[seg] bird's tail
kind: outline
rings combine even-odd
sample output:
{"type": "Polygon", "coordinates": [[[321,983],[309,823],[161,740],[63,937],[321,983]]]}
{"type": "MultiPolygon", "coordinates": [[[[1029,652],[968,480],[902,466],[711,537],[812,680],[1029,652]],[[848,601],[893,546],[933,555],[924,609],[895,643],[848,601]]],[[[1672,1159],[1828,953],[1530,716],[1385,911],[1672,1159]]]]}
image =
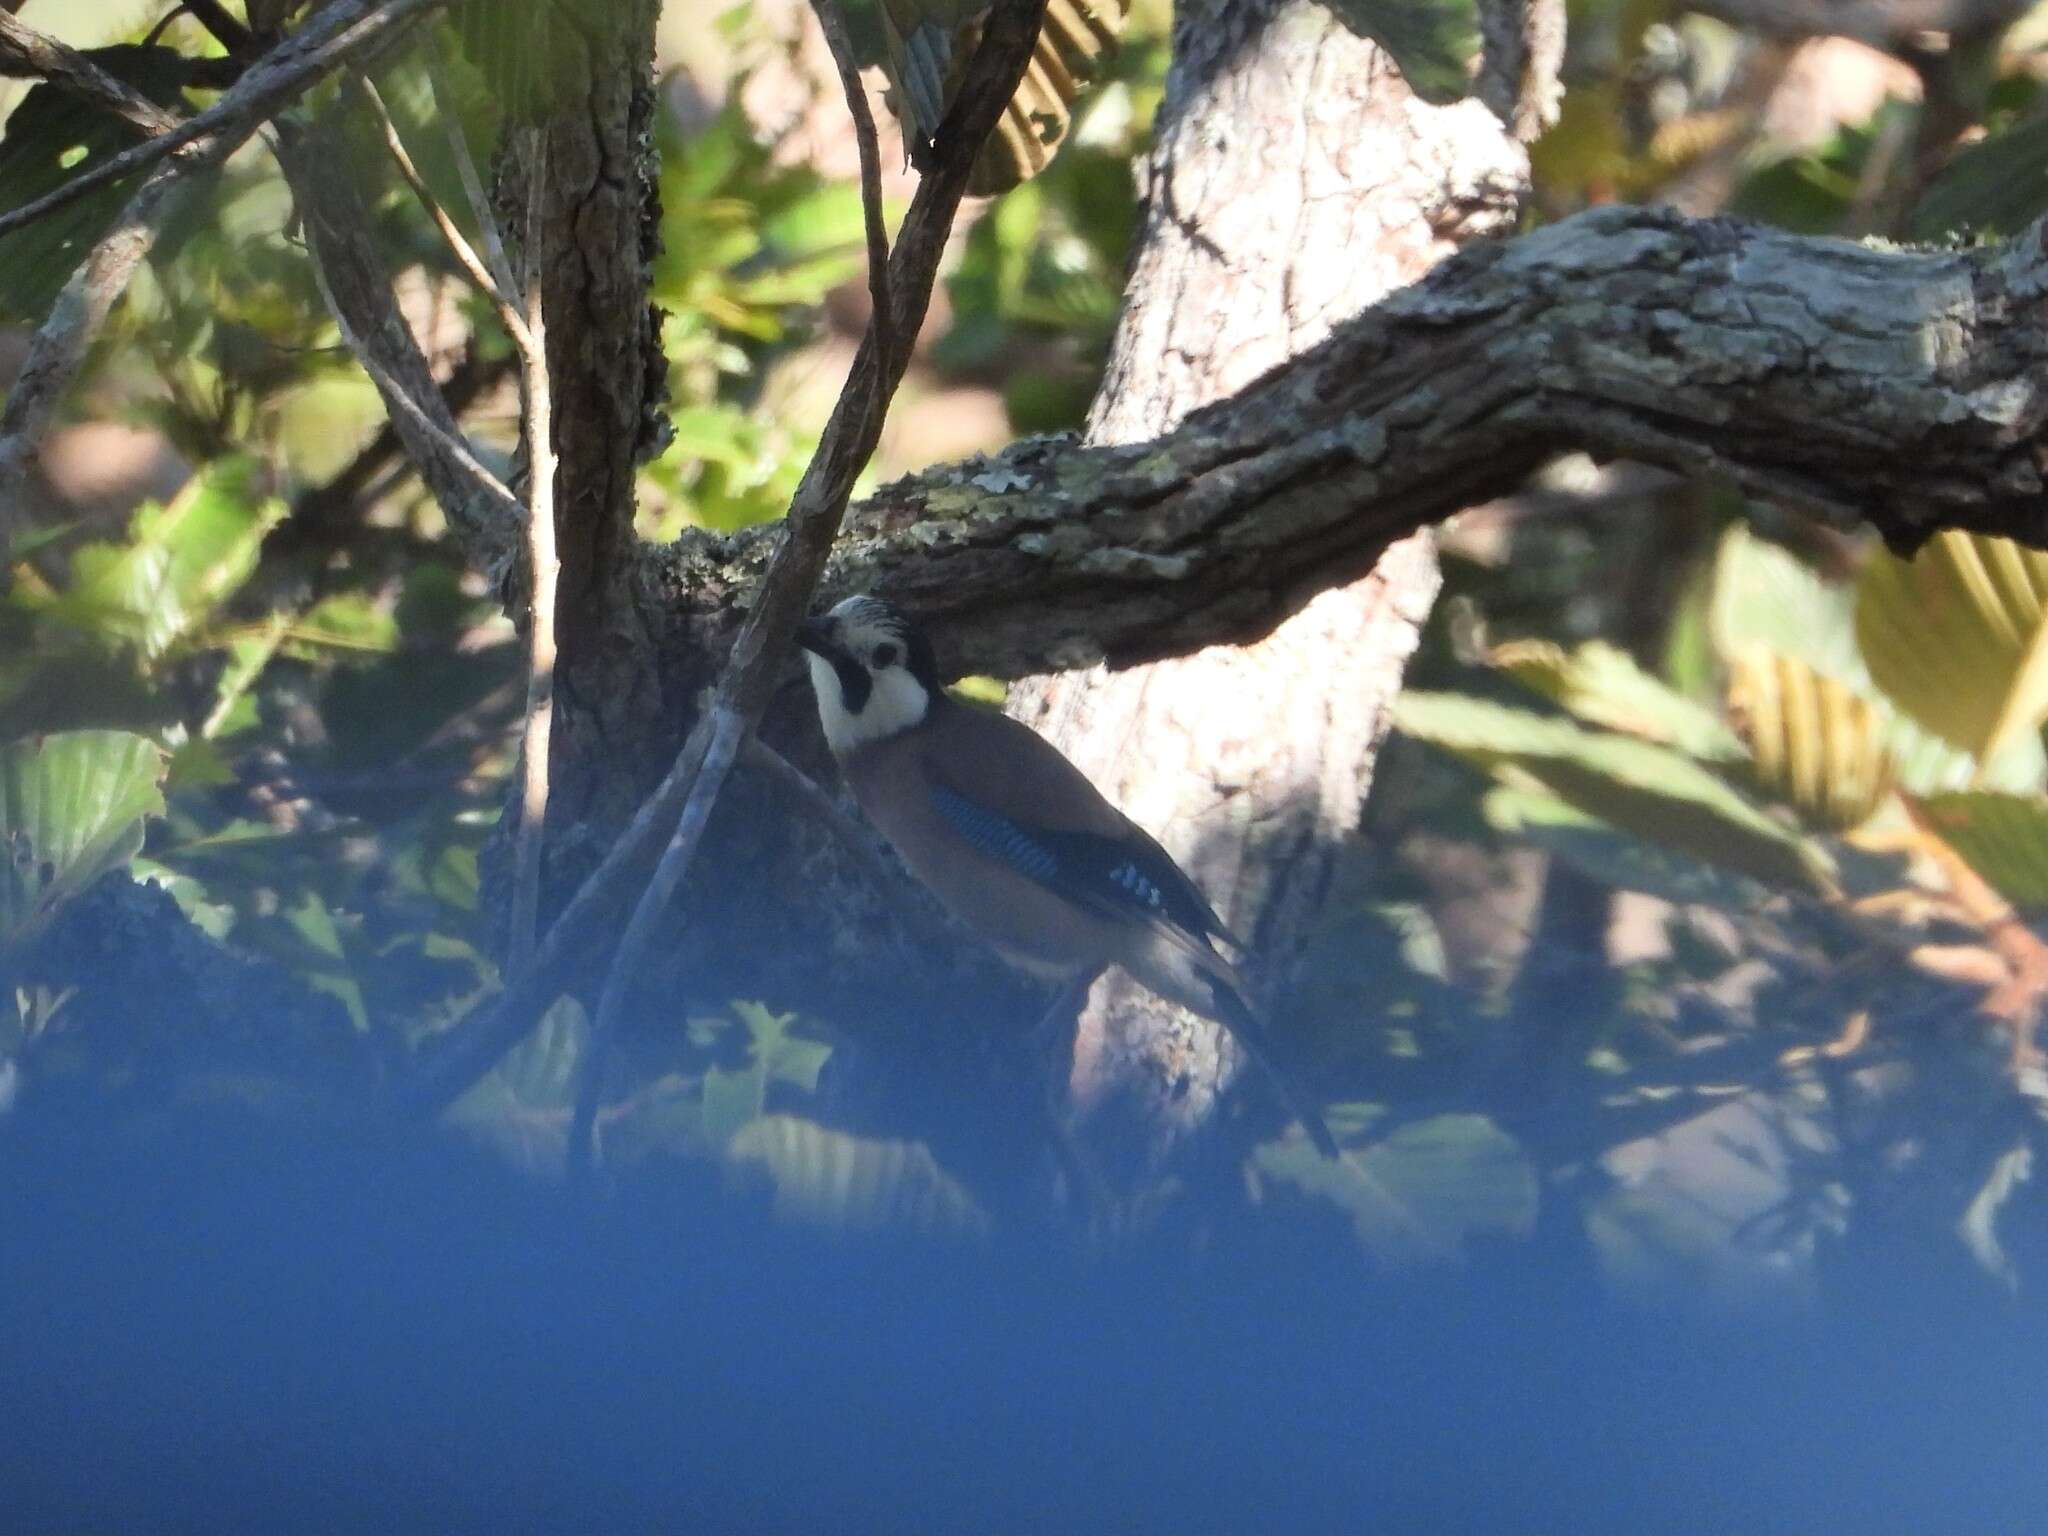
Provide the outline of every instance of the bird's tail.
{"type": "Polygon", "coordinates": [[[1264,1022],[1236,988],[1224,977],[1212,975],[1209,979],[1216,1005],[1215,1014],[1271,1083],[1283,1106],[1295,1117],[1321,1154],[1334,1160],[1340,1156],[1339,1147],[1321,1115],[1274,1062],[1267,1048],[1268,1031],[1264,1022]]]}

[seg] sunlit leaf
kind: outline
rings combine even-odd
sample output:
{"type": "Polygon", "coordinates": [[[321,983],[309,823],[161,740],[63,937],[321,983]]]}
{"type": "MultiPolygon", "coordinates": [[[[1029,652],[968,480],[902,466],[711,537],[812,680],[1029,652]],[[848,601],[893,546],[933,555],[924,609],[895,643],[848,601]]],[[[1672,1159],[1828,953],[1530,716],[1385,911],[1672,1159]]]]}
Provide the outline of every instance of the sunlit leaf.
{"type": "Polygon", "coordinates": [[[1993,761],[2013,742],[2038,734],[2048,715],[2048,555],[2004,539],[1953,531],[1939,534],[1909,562],[1880,551],[1866,565],[1857,588],[1856,633],[1873,679],[1900,710],[1980,763],[1993,761]]]}
{"type": "Polygon", "coordinates": [[[1558,856],[1606,886],[1643,892],[1679,904],[1700,904],[1737,912],[1752,912],[1767,898],[1768,890],[1756,880],[1620,830],[1544,791],[1497,786],[1487,793],[1481,807],[1489,825],[1558,856]]]}
{"type": "Polygon", "coordinates": [[[756,1118],[733,1137],[727,1155],[736,1168],[764,1173],[772,1189],[775,1213],[784,1220],[840,1231],[865,1232],[896,1230],[975,1237],[986,1234],[989,1220],[968,1191],[941,1168],[923,1143],[862,1138],[784,1114],[756,1118]]]}
{"type": "Polygon", "coordinates": [[[1887,710],[1799,659],[1758,649],[1737,660],[1730,688],[1730,711],[1739,723],[1751,753],[1750,769],[1764,793],[1792,807],[1808,824],[1832,830],[1846,830],[1864,823],[1891,794],[1892,772],[1886,745],[1887,710]]]}
{"type": "Polygon", "coordinates": [[[1627,653],[1607,643],[1594,640],[1568,652],[1548,641],[1507,642],[1490,650],[1487,660],[1587,723],[1672,747],[1696,758],[1715,760],[1740,758],[1743,749],[1733,732],[1712,710],[1680,694],[1642,670],[1627,653]]]}
{"type": "Polygon", "coordinates": [[[1962,792],[1928,797],[1918,803],[1931,828],[1998,892],[2019,907],[2032,911],[2048,910],[2048,797],[2025,797],[1986,792],[1962,792]]]}
{"type": "MultiPolygon", "coordinates": [[[[1717,552],[1708,601],[1708,633],[1723,665],[1730,668],[1758,649],[1797,660],[1852,692],[1878,701],[1884,697],[1867,664],[1858,637],[1858,588],[1846,582],[1830,582],[1782,546],[1762,539],[1738,523],[1727,532],[1717,552]]],[[[1885,745],[1896,781],[1911,792],[1927,794],[1974,785],[2023,792],[2040,787],[2048,771],[2040,740],[2024,734],[2009,740],[1992,763],[1983,764],[1898,711],[1886,710],[1885,745]]]]}
{"type": "MultiPolygon", "coordinates": [[[[1348,1146],[1342,1159],[1325,1158],[1299,1136],[1264,1144],[1254,1150],[1252,1164],[1256,1171],[1338,1205],[1351,1219],[1359,1243],[1373,1257],[1387,1264],[1438,1262],[1458,1258],[1465,1243],[1479,1236],[1527,1236],[1538,1214],[1539,1190],[1534,1168],[1518,1143],[1484,1115],[1446,1114],[1408,1124],[1360,1149],[1348,1146]]],[[[1340,1115],[1332,1120],[1342,1142],[1350,1142],[1340,1115]]]]}
{"type": "Polygon", "coordinates": [[[1538,784],[1585,815],[1641,838],[1772,885],[1817,893],[1829,889],[1828,860],[1819,849],[1772,818],[1707,768],[1672,750],[1644,741],[1603,733],[1485,701],[1448,694],[1408,693],[1397,700],[1393,716],[1400,729],[1502,775],[1538,784]]]}
{"type": "Polygon", "coordinates": [[[37,934],[64,903],[106,872],[121,867],[140,850],[148,818],[163,814],[162,783],[166,766],[164,754],[147,739],[119,731],[80,731],[15,742],[0,752],[0,952],[17,946],[37,934]]]}
{"type": "Polygon", "coordinates": [[[225,460],[188,484],[169,504],[146,504],[135,516],[128,541],[121,544],[95,542],[80,546],[71,557],[71,579],[62,593],[41,608],[41,617],[80,633],[133,647],[146,662],[161,656],[202,627],[253,571],[263,536],[286,515],[283,501],[258,491],[259,468],[251,460],[225,460]]]}

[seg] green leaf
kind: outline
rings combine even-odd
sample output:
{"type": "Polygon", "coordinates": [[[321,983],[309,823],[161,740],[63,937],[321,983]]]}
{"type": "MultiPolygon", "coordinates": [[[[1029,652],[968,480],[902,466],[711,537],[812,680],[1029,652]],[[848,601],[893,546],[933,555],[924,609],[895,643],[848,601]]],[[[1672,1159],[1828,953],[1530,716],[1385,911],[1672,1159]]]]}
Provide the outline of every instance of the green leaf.
{"type": "Polygon", "coordinates": [[[258,466],[252,460],[231,458],[191,482],[167,505],[147,503],[137,512],[126,544],[88,543],[73,552],[70,583],[59,596],[41,605],[40,617],[91,638],[135,648],[146,662],[155,660],[195,634],[252,573],[263,537],[286,515],[283,501],[257,493],[258,466]]]}
{"type": "MultiPolygon", "coordinates": [[[[1708,605],[1708,630],[1718,657],[1730,668],[1758,650],[1791,658],[1859,695],[1883,698],[1859,640],[1860,584],[1831,583],[1783,547],[1760,538],[1738,523],[1725,534],[1717,554],[1708,605]]],[[[2024,792],[2039,787],[2048,773],[2048,761],[2038,740],[2016,736],[1991,764],[1982,764],[1904,715],[1892,710],[1885,721],[1884,743],[1897,783],[1914,793],[1927,794],[1974,785],[2024,792]]]]}
{"type": "Polygon", "coordinates": [[[1829,582],[1785,547],[1763,539],[1738,522],[1725,533],[1716,554],[1707,624],[1715,651],[1729,665],[1757,648],[1803,660],[1816,671],[1855,685],[1866,676],[1855,635],[1853,590],[1846,584],[1829,582]]]}
{"type": "Polygon", "coordinates": [[[1468,0],[1330,0],[1329,9],[1352,31],[1380,45],[1393,58],[1411,89],[1426,101],[1441,104],[1458,100],[1470,92],[1470,66],[1479,46],[1476,7],[1468,0]]]}
{"type": "Polygon", "coordinates": [[[462,54],[479,75],[482,94],[511,124],[526,125],[542,120],[560,100],[577,97],[587,91],[594,65],[587,37],[620,25],[624,10],[608,0],[549,0],[508,10],[501,0],[466,0],[450,9],[449,22],[462,54]]]}
{"type": "Polygon", "coordinates": [[[1737,912],[1753,912],[1769,893],[1757,881],[1619,830],[1544,791],[1498,786],[1487,793],[1481,807],[1489,825],[1559,856],[1598,881],[1612,887],[1643,892],[1679,904],[1699,904],[1737,912]]]}
{"type": "Polygon", "coordinates": [[[864,1232],[899,1230],[980,1238],[989,1230],[988,1218],[968,1191],[941,1168],[923,1143],[857,1137],[791,1116],[771,1115],[751,1121],[728,1145],[728,1157],[736,1168],[764,1174],[773,1191],[774,1212],[783,1220],[840,1231],[864,1232]]]}
{"type": "Polygon", "coordinates": [[[15,947],[37,934],[63,904],[108,871],[124,866],[141,848],[147,818],[164,813],[161,786],[166,767],[164,754],[146,738],[119,731],[80,731],[17,742],[0,751],[0,847],[6,866],[0,873],[0,953],[15,947]]]}
{"type": "MultiPolygon", "coordinates": [[[[0,139],[0,211],[16,209],[54,190],[139,141],[140,131],[57,84],[43,83],[29,90],[7,118],[0,139]]],[[[129,179],[105,186],[46,216],[0,238],[0,267],[8,277],[0,287],[0,323],[39,322],[88,250],[105,234],[133,189],[129,179]]],[[[175,103],[188,61],[173,49],[124,45],[86,51],[86,57],[162,106],[175,103]]]]}
{"type": "Polygon", "coordinates": [[[1453,694],[1408,693],[1397,700],[1393,716],[1400,729],[1497,773],[1533,782],[1582,813],[1625,832],[1770,885],[1816,893],[1829,889],[1828,862],[1822,851],[1780,824],[1705,767],[1667,748],[1621,736],[1587,731],[1571,723],[1453,694]]]}
{"type": "Polygon", "coordinates": [[[2048,910],[2048,798],[1985,792],[1963,792],[1928,797],[1918,806],[1932,827],[1979,875],[2016,906],[2028,910],[2048,910]]]}
{"type": "Polygon", "coordinates": [[[1480,1235],[1525,1236],[1534,1228],[1540,1194],[1534,1169],[1517,1142],[1483,1115],[1445,1114],[1408,1124],[1363,1149],[1348,1149],[1337,1161],[1320,1156],[1305,1139],[1294,1137],[1261,1145],[1251,1156],[1254,1170],[1336,1204],[1350,1216],[1360,1246],[1382,1263],[1439,1262],[1456,1258],[1467,1241],[1480,1235]]]}
{"type": "Polygon", "coordinates": [[[448,1109],[449,1121],[535,1176],[554,1179],[564,1170],[577,1064],[589,1040],[589,1022],[581,1003],[564,995],[548,1009],[532,1033],[448,1109]]]}
{"type": "Polygon", "coordinates": [[[303,892],[298,903],[283,914],[289,927],[315,959],[313,965],[302,967],[306,984],[341,1001],[357,1030],[365,1033],[369,1028],[368,1012],[362,986],[351,963],[340,920],[317,892],[309,889],[303,892]]]}
{"type": "Polygon", "coordinates": [[[1750,750],[1749,776],[1766,795],[1791,807],[1805,823],[1829,830],[1850,830],[1868,820],[1891,795],[1892,771],[1886,742],[1890,711],[1798,659],[1755,649],[1737,661],[1730,691],[1730,711],[1740,722],[1750,750]]]}
{"type": "Polygon", "coordinates": [[[1956,152],[1913,209],[1912,228],[1917,239],[1937,239],[1958,231],[2004,236],[2017,234],[2048,208],[2048,116],[2040,115],[1956,152]]]}
{"type": "Polygon", "coordinates": [[[1710,709],[1682,695],[1641,669],[1627,653],[1604,641],[1587,642],[1569,653],[1547,641],[1517,641],[1494,647],[1486,659],[1589,724],[1672,747],[1694,758],[1729,761],[1742,757],[1742,746],[1728,726],[1710,709]]]}
{"type": "Polygon", "coordinates": [[[1857,586],[1856,633],[1872,678],[1899,709],[1981,764],[1995,761],[2015,743],[2038,735],[2048,715],[2048,557],[2004,539],[1953,531],[1938,534],[1909,562],[1880,551],[1865,567],[1857,586]]]}

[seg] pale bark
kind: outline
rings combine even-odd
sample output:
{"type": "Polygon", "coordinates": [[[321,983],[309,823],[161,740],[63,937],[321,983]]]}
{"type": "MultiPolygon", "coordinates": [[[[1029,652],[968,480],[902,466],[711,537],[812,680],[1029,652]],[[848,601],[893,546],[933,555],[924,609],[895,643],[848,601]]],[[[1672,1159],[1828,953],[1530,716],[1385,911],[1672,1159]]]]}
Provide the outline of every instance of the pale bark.
{"type": "MultiPolygon", "coordinates": [[[[1320,341],[1352,312],[1419,276],[1465,236],[1502,229],[1512,214],[1527,171],[1520,149],[1476,100],[1434,109],[1412,96],[1385,54],[1311,3],[1183,5],[1174,62],[1147,179],[1145,220],[1107,375],[1089,421],[1092,442],[1125,444],[1155,436],[1320,341]]],[[[1356,827],[1388,709],[1438,584],[1432,544],[1420,533],[1391,548],[1365,579],[1322,593],[1264,640],[1111,673],[1099,668],[1032,679],[1012,691],[1010,711],[1051,739],[1126,811],[1161,838],[1233,926],[1252,940],[1265,999],[1276,1000],[1314,925],[1348,836],[1356,827]]],[[[1099,982],[1079,1023],[1071,1081],[1078,1104],[1136,1103],[1155,1155],[1202,1121],[1235,1068],[1220,1031],[1114,973],[1099,982]]]]}

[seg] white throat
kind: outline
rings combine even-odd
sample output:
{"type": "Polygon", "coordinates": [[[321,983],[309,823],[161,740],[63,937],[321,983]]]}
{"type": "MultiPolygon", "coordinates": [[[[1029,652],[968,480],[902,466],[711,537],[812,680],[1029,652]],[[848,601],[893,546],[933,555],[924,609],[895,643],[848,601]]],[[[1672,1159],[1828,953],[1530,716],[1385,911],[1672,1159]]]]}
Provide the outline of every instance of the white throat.
{"type": "Polygon", "coordinates": [[[857,713],[847,710],[838,678],[831,664],[814,653],[806,656],[825,738],[835,756],[844,756],[861,748],[902,733],[923,722],[931,704],[926,689],[903,667],[892,667],[872,676],[871,692],[862,710],[857,713]]]}

